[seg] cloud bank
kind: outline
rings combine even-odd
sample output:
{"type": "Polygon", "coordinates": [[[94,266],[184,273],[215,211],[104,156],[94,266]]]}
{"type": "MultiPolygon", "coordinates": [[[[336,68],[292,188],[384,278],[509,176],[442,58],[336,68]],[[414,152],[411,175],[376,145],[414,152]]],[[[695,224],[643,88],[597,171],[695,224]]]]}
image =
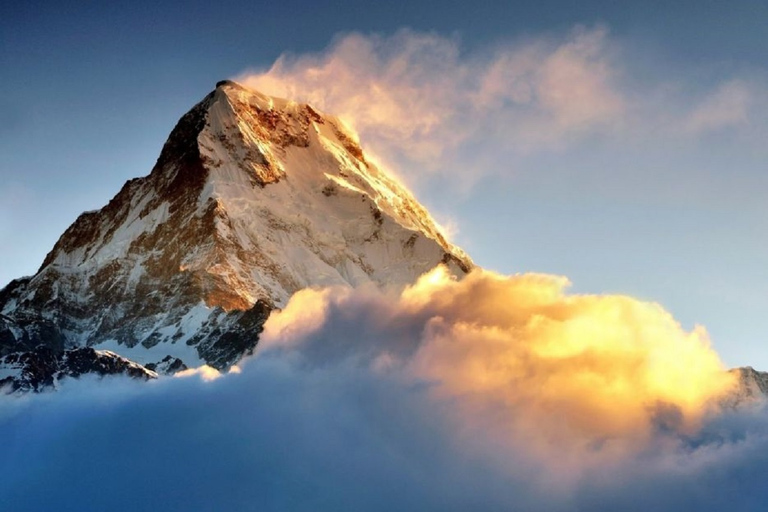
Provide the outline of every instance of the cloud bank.
{"type": "Polygon", "coordinates": [[[724,413],[714,405],[731,384],[701,329],[686,333],[661,307],[626,297],[568,295],[564,278],[542,275],[503,276],[480,271],[457,283],[440,267],[398,295],[369,289],[304,290],[268,322],[256,356],[244,362],[240,372],[214,378],[204,371],[151,383],[135,383],[118,379],[69,381],[58,394],[25,397],[0,403],[0,434],[7,447],[1,460],[0,501],[17,510],[511,510],[571,511],[586,510],[755,510],[768,496],[761,476],[768,467],[768,416],[759,407],[724,413]]]}
{"type": "Polygon", "coordinates": [[[395,298],[372,292],[343,289],[305,290],[298,293],[283,311],[272,316],[261,339],[262,353],[280,352],[298,355],[310,367],[347,361],[375,372],[394,373],[409,383],[430,383],[431,397],[450,401],[460,412],[457,419],[493,418],[497,425],[481,422],[487,436],[491,430],[499,433],[498,443],[525,438],[526,448],[553,452],[557,457],[589,447],[590,454],[639,449],[659,428],[686,434],[695,431],[722,395],[735,384],[713,351],[703,327],[687,333],[661,306],[622,296],[568,295],[565,290],[569,283],[564,277],[530,274],[509,277],[478,269],[459,282],[441,265],[395,298]],[[593,443],[600,443],[601,450],[593,450],[593,443]]]}

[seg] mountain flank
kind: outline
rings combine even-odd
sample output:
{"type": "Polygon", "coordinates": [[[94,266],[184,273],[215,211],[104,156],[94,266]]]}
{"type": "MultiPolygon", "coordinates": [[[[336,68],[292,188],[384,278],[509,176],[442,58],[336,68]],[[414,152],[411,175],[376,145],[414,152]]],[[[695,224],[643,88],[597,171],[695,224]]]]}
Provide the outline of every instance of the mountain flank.
{"type": "Polygon", "coordinates": [[[207,364],[223,371],[254,350],[263,325],[273,309],[283,307],[294,292],[307,287],[376,285],[382,287],[401,287],[442,262],[458,276],[469,272],[474,264],[464,252],[449,242],[426,210],[405,187],[367,159],[356,138],[338,119],[306,105],[264,95],[224,80],[178,121],[149,175],[128,181],[103,209],[82,213],[58,240],[35,275],[11,281],[0,294],[0,366],[36,357],[66,365],[69,351],[86,348],[124,358],[147,370],[170,360],[178,361],[177,368],[207,364]]]}

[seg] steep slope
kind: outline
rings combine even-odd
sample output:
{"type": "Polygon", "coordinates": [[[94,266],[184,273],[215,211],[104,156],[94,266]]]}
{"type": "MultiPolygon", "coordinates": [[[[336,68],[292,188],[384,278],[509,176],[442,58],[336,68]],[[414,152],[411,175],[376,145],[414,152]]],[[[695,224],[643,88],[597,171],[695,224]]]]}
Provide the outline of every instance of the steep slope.
{"type": "Polygon", "coordinates": [[[224,369],[254,348],[259,332],[271,309],[283,306],[295,291],[310,286],[377,284],[384,287],[405,284],[442,261],[458,274],[468,272],[473,264],[462,251],[448,243],[427,212],[404,187],[366,160],[363,151],[338,120],[304,105],[262,95],[225,80],[182,118],[172,132],[149,176],[128,181],[119,193],[101,210],[83,213],[63,234],[34,276],[12,281],[0,294],[0,355],[32,350],[40,344],[56,352],[84,346],[110,350],[143,364],[155,364],[170,356],[192,367],[204,363],[224,369]]]}
{"type": "Polygon", "coordinates": [[[736,368],[729,371],[737,375],[736,385],[732,392],[730,393],[721,400],[721,404],[727,407],[734,408],[763,404],[768,397],[768,372],[755,371],[751,366],[736,368]]]}

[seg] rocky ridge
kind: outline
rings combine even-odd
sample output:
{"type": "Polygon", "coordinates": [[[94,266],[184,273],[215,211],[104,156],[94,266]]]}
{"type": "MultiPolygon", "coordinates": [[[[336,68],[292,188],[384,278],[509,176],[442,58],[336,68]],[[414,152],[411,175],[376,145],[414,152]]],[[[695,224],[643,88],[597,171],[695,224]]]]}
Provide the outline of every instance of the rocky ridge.
{"type": "Polygon", "coordinates": [[[42,346],[31,351],[8,354],[0,358],[0,391],[7,393],[34,391],[56,388],[61,381],[67,378],[77,378],[86,374],[100,376],[122,375],[144,380],[157,379],[157,373],[112,352],[95,350],[91,348],[79,348],[61,351],[55,351],[47,347],[42,346]]]}
{"type": "Polygon", "coordinates": [[[764,403],[768,397],[768,372],[758,371],[748,365],[747,367],[733,368],[730,372],[736,374],[736,386],[734,390],[721,400],[721,405],[730,408],[735,408],[764,403]]]}

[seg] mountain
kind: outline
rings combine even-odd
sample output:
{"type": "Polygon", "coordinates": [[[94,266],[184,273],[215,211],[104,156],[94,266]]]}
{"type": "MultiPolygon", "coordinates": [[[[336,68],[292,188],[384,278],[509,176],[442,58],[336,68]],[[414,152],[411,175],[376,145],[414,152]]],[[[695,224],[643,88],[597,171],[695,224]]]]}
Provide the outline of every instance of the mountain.
{"type": "Polygon", "coordinates": [[[735,368],[729,371],[736,375],[736,386],[734,390],[721,400],[721,405],[732,408],[736,408],[751,404],[760,403],[764,401],[768,395],[768,372],[764,372],[758,371],[748,365],[747,367],[735,368]]]}
{"type": "Polygon", "coordinates": [[[369,282],[383,287],[404,285],[442,261],[457,275],[469,272],[473,264],[465,253],[448,242],[425,208],[401,185],[367,158],[354,136],[337,118],[318,112],[310,106],[260,94],[230,81],[223,81],[178,121],[149,176],[129,180],[112,200],[100,210],[83,213],[61,236],[35,275],[14,280],[0,292],[0,356],[29,353],[41,347],[58,357],[74,349],[86,347],[117,354],[148,367],[179,360],[176,367],[206,364],[224,370],[254,349],[263,324],[273,309],[283,307],[293,293],[308,286],[358,286],[369,282]]]}
{"type": "Polygon", "coordinates": [[[66,378],[76,378],[87,374],[100,376],[117,375],[125,375],[138,379],[146,380],[158,378],[156,372],[109,351],[100,351],[84,347],[58,352],[40,345],[36,350],[8,354],[0,359],[0,388],[10,392],[41,391],[52,387],[55,388],[60,381],[66,378]]]}
{"type": "MultiPolygon", "coordinates": [[[[225,80],[177,122],[149,175],[129,181],[103,209],[81,214],[56,243],[35,275],[14,280],[0,291],[0,388],[12,391],[35,391],[54,386],[62,379],[88,374],[105,375],[121,374],[145,380],[206,364],[223,371],[254,350],[263,325],[272,310],[284,306],[293,293],[308,286],[358,286],[371,282],[382,287],[404,285],[441,262],[458,275],[471,271],[473,264],[463,251],[449,243],[424,207],[407,190],[368,159],[353,135],[340,121],[307,105],[267,96],[225,80]]],[[[761,400],[768,394],[768,374],[748,368],[737,368],[739,387],[722,404],[735,407],[761,400]]]]}

